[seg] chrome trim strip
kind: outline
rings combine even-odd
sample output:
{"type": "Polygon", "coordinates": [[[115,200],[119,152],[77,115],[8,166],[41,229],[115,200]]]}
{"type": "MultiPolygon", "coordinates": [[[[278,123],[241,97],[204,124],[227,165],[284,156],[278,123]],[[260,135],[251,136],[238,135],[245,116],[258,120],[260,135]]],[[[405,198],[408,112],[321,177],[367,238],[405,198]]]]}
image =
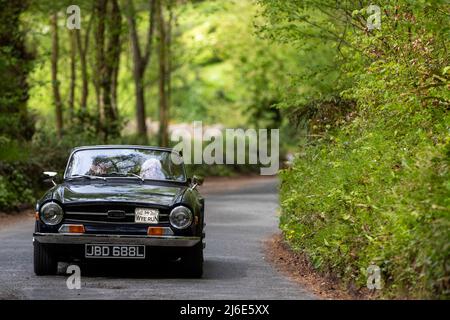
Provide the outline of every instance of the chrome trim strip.
{"type": "Polygon", "coordinates": [[[92,244],[101,243],[105,244],[142,245],[162,247],[192,247],[201,241],[201,237],[170,236],[153,236],[131,235],[119,235],[87,234],[82,235],[76,234],[41,233],[33,233],[33,239],[40,243],[53,244],[92,244]]]}
{"type": "Polygon", "coordinates": [[[101,215],[105,216],[109,215],[107,213],[99,212],[73,212],[67,211],[66,214],[69,215],[101,215]]]}
{"type": "MultiPolygon", "coordinates": [[[[82,212],[70,211],[66,211],[66,214],[69,215],[92,215],[107,216],[108,214],[109,213],[99,212],[82,212]]],[[[135,216],[135,213],[126,213],[126,216],[135,216]]],[[[161,214],[160,212],[159,216],[162,217],[168,216],[170,214],[161,214]]]]}

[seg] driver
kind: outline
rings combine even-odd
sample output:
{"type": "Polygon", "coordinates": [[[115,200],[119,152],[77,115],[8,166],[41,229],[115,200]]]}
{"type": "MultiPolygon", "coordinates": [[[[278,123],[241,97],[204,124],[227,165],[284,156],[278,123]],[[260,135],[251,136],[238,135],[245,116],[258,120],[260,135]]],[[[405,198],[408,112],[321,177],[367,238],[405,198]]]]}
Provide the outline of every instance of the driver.
{"type": "Polygon", "coordinates": [[[107,164],[103,163],[99,163],[97,164],[93,163],[91,166],[90,170],[88,172],[89,175],[99,176],[107,174],[107,170],[108,168],[107,164]]]}
{"type": "Polygon", "coordinates": [[[163,180],[165,180],[165,176],[162,170],[162,166],[159,160],[152,158],[147,160],[142,164],[140,172],[140,176],[144,179],[163,180]]]}

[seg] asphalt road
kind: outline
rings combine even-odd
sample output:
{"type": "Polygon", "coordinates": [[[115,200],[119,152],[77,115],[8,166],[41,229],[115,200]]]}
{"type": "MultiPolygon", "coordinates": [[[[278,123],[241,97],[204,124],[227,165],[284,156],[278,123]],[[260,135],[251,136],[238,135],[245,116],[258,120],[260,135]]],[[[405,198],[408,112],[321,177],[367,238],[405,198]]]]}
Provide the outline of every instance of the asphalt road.
{"type": "Polygon", "coordinates": [[[110,269],[107,264],[91,270],[82,269],[82,288],[78,290],[69,290],[66,285],[67,275],[64,274],[64,265],[60,263],[60,275],[39,277],[33,274],[32,255],[32,241],[33,221],[28,220],[9,226],[0,232],[0,299],[315,299],[314,295],[275,270],[264,258],[263,241],[277,231],[277,219],[276,215],[278,203],[275,179],[247,186],[244,180],[242,186],[233,191],[206,194],[206,241],[204,275],[203,279],[189,279],[180,277],[176,272],[178,265],[174,264],[161,268],[152,269],[147,266],[130,266],[110,269]]]}

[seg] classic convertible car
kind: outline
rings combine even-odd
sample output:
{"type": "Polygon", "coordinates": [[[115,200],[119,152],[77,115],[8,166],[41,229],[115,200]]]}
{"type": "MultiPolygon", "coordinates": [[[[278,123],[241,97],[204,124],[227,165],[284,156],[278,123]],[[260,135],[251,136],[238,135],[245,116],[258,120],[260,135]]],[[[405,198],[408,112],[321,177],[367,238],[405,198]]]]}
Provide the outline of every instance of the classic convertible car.
{"type": "Polygon", "coordinates": [[[203,269],[204,227],[204,200],[195,188],[203,182],[200,177],[187,178],[181,155],[171,149],[137,146],[92,146],[76,148],[71,152],[65,172],[59,184],[55,183],[57,172],[44,172],[54,185],[37,203],[35,230],[33,235],[34,251],[34,270],[37,275],[48,275],[57,273],[57,261],[77,261],[85,263],[107,259],[125,261],[141,259],[145,262],[159,261],[163,259],[177,260],[183,264],[183,270],[191,277],[201,277],[203,269]]]}

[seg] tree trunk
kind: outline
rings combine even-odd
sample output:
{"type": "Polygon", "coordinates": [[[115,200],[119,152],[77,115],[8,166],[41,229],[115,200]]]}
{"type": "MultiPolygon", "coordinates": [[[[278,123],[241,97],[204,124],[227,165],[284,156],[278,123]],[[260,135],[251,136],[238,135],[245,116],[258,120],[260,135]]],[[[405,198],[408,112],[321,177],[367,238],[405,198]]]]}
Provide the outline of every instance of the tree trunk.
{"type": "Polygon", "coordinates": [[[69,95],[69,99],[68,103],[70,119],[73,119],[74,111],[75,90],[76,80],[76,50],[77,52],[76,43],[76,35],[74,31],[75,30],[69,30],[70,44],[70,80],[69,95]]]}
{"type": "Polygon", "coordinates": [[[96,23],[96,35],[95,33],[96,41],[96,88],[98,107],[98,121],[99,125],[98,128],[99,132],[103,134],[103,138],[106,143],[108,139],[107,133],[105,133],[105,128],[108,126],[105,122],[105,94],[104,90],[105,88],[106,68],[104,48],[105,46],[105,23],[107,4],[107,0],[97,0],[95,10],[97,20],[96,23]]]}
{"type": "Polygon", "coordinates": [[[136,114],[137,132],[145,143],[147,139],[146,112],[145,105],[144,86],[143,82],[144,78],[145,70],[150,61],[153,40],[154,28],[155,23],[154,22],[156,0],[149,0],[150,9],[149,16],[149,27],[147,35],[147,42],[144,54],[141,53],[139,41],[136,28],[136,12],[135,12],[132,0],[127,0],[127,19],[128,23],[132,50],[133,62],[133,77],[135,84],[136,114]]]}
{"type": "Polygon", "coordinates": [[[169,12],[169,17],[167,31],[167,42],[166,40],[167,46],[166,71],[166,85],[167,87],[166,92],[168,108],[168,121],[170,118],[170,114],[169,112],[171,107],[172,79],[172,35],[172,27],[174,22],[173,5],[173,0],[169,0],[169,4],[168,8],[169,12]]]}
{"type": "Polygon", "coordinates": [[[27,10],[29,4],[28,1],[14,1],[0,0],[0,19],[1,23],[0,28],[0,122],[0,137],[21,140],[31,140],[35,130],[33,117],[28,113],[27,104],[29,95],[28,75],[31,69],[31,64],[34,57],[25,44],[25,32],[21,18],[22,14],[27,10]]]}
{"type": "Polygon", "coordinates": [[[57,17],[57,13],[53,13],[51,16],[52,43],[51,64],[51,71],[53,94],[55,108],[56,124],[56,129],[58,138],[62,138],[63,123],[62,106],[62,102],[59,87],[58,76],[57,78],[58,72],[59,46],[58,34],[57,17]]]}
{"type": "Polygon", "coordinates": [[[87,68],[87,61],[86,56],[88,48],[90,31],[93,17],[93,15],[91,15],[85,35],[84,42],[83,45],[81,33],[80,29],[75,29],[75,39],[80,59],[82,85],[80,102],[80,106],[82,110],[86,111],[87,107],[87,102],[89,91],[89,82],[87,68]]]}
{"type": "Polygon", "coordinates": [[[82,85],[81,92],[80,102],[80,106],[82,110],[86,110],[87,109],[88,87],[88,77],[87,70],[86,53],[82,45],[81,41],[81,37],[80,30],[76,29],[75,30],[75,35],[77,47],[80,59],[80,65],[82,85]]]}
{"type": "Polygon", "coordinates": [[[117,56],[114,60],[113,69],[111,93],[111,103],[113,115],[113,119],[118,120],[119,118],[118,97],[118,79],[120,64],[120,51],[119,51],[117,56]]]}
{"type": "Polygon", "coordinates": [[[109,88],[105,94],[105,96],[108,92],[109,102],[107,110],[107,117],[110,124],[110,128],[111,134],[116,135],[119,133],[118,118],[117,95],[117,80],[120,57],[121,49],[121,44],[120,39],[122,19],[121,18],[120,8],[117,0],[112,0],[111,17],[109,20],[109,38],[108,47],[106,53],[106,70],[107,83],[109,84],[109,88]]]}
{"type": "Polygon", "coordinates": [[[138,135],[147,143],[147,133],[145,101],[144,93],[143,78],[143,74],[139,67],[138,71],[133,71],[135,84],[136,108],[136,118],[138,135]]]}
{"type": "Polygon", "coordinates": [[[159,31],[159,73],[159,140],[159,144],[164,147],[168,146],[168,124],[169,114],[167,97],[167,39],[166,28],[163,13],[163,9],[162,5],[161,0],[158,0],[157,12],[159,31]]]}

